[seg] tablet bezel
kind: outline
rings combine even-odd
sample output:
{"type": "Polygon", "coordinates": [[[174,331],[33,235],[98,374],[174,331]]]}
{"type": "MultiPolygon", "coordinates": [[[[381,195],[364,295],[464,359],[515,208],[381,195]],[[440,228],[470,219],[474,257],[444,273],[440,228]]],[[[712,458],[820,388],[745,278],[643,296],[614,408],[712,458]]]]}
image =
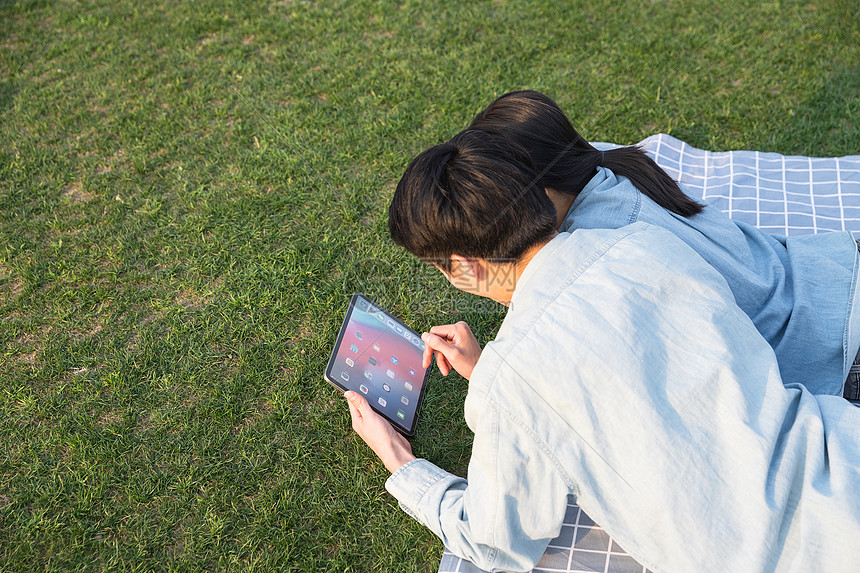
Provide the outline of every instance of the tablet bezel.
{"type": "MultiPolygon", "coordinates": [[[[357,302],[361,297],[371,306],[384,314],[398,325],[420,339],[421,335],[387,310],[362,293],[355,292],[352,296],[344,319],[342,323],[325,369],[324,376],[325,380],[342,392],[352,390],[341,384],[339,380],[334,377],[331,372],[334,366],[338,351],[341,345],[357,302]]],[[[425,369],[412,423],[408,429],[379,409],[369,401],[370,407],[384,418],[400,433],[409,438],[414,437],[416,428],[420,415],[429,381],[430,371],[432,367],[432,361],[431,366],[425,369]]],[[[392,331],[391,335],[400,336],[392,331]]],[[[420,351],[420,347],[415,348],[420,351]]]]}

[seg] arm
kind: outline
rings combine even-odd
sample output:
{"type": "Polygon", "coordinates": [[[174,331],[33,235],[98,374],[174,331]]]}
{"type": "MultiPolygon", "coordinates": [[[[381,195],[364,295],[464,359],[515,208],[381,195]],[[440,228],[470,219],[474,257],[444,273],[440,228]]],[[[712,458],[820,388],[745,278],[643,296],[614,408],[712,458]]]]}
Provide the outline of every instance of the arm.
{"type": "MultiPolygon", "coordinates": [[[[466,416],[475,436],[467,480],[453,475],[422,459],[415,459],[405,439],[398,434],[355,393],[348,393],[354,428],[393,473],[386,483],[386,488],[400,503],[402,509],[432,530],[451,551],[485,569],[528,570],[541,558],[549,541],[558,534],[566,507],[568,487],[545,448],[499,407],[479,396],[469,395],[466,402],[466,416]]],[[[433,352],[446,361],[444,366],[456,368],[461,374],[470,376],[481,351],[466,323],[435,327],[423,337],[427,346],[425,360],[428,364],[433,352]]]]}
{"type": "Polygon", "coordinates": [[[455,476],[422,459],[404,465],[387,480],[386,488],[399,502],[401,508],[436,534],[453,553],[470,561],[482,569],[520,571],[532,569],[544,553],[549,541],[558,535],[567,505],[568,487],[545,449],[500,408],[471,393],[466,402],[467,420],[475,433],[467,479],[455,476]]]}

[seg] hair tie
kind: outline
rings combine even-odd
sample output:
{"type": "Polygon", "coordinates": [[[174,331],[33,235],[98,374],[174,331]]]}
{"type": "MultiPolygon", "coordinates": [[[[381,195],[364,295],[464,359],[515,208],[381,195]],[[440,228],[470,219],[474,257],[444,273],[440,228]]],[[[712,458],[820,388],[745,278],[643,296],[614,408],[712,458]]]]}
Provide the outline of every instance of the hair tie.
{"type": "Polygon", "coordinates": [[[459,148],[451,142],[447,142],[446,147],[442,152],[442,156],[440,159],[440,166],[444,169],[446,168],[449,161],[457,156],[459,152],[459,148]]]}
{"type": "Polygon", "coordinates": [[[444,198],[451,200],[449,189],[450,185],[450,177],[448,171],[448,164],[450,160],[455,158],[459,153],[459,148],[449,141],[444,146],[440,145],[440,150],[441,154],[437,166],[438,171],[437,180],[438,189],[444,198]]]}

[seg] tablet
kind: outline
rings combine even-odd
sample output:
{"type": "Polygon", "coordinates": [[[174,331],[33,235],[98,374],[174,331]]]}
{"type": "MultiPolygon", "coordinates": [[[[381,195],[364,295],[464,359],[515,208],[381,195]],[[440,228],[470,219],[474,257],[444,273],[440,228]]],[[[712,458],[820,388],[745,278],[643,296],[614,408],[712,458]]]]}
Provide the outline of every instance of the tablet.
{"type": "Polygon", "coordinates": [[[351,390],[363,394],[373,409],[388,420],[398,431],[407,436],[413,436],[427,385],[429,370],[422,367],[422,361],[425,345],[418,333],[360,293],[354,293],[325,371],[326,380],[343,391],[351,390]]]}

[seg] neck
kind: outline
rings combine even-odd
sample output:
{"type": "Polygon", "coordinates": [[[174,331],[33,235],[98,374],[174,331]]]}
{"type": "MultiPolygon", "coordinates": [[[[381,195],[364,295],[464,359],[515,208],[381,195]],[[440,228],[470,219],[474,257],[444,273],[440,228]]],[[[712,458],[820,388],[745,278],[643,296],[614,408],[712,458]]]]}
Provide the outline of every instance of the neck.
{"type": "Polygon", "coordinates": [[[528,265],[541,249],[559,233],[555,232],[550,238],[543,242],[535,245],[528,249],[518,261],[515,265],[516,269],[516,277],[518,281],[528,265]]]}
{"type": "Polygon", "coordinates": [[[562,193],[550,188],[546,188],[547,197],[548,196],[555,207],[556,215],[556,228],[560,228],[564,219],[571,207],[575,199],[575,196],[566,193],[562,193]]]}
{"type": "Polygon", "coordinates": [[[499,285],[499,289],[491,298],[504,305],[509,307],[515,290],[521,276],[530,262],[545,245],[555,237],[558,233],[555,233],[545,241],[531,247],[513,264],[512,281],[505,281],[503,285],[499,285]]]}

